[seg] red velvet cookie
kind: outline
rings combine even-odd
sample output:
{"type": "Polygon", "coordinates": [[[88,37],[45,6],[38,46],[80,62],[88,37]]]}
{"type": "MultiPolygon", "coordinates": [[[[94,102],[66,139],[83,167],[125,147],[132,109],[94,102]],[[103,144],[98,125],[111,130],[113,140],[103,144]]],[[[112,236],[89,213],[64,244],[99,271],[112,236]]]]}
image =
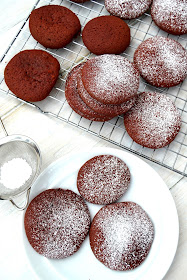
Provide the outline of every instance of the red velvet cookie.
{"type": "Polygon", "coordinates": [[[44,191],[34,198],[30,203],[25,213],[24,222],[25,229],[28,240],[36,252],[48,258],[57,259],[65,258],[75,253],[80,247],[88,233],[90,225],[90,216],[88,208],[83,199],[78,195],[70,190],[58,189],[51,189],[44,191]]]}
{"type": "Polygon", "coordinates": [[[139,84],[139,73],[134,64],[125,58],[121,56],[117,55],[106,54],[104,55],[98,56],[90,59],[85,63],[82,69],[82,81],[85,88],[88,93],[95,99],[102,103],[107,104],[120,104],[125,102],[136,96],[138,90],[139,84]]]}
{"type": "Polygon", "coordinates": [[[71,108],[78,114],[83,117],[90,120],[95,121],[103,121],[101,122],[108,120],[112,118],[111,116],[107,116],[99,114],[94,111],[89,107],[85,104],[79,95],[77,88],[77,76],[79,71],[83,66],[83,64],[79,64],[71,70],[71,71],[68,75],[65,86],[65,93],[66,99],[71,108]]]}
{"type": "Polygon", "coordinates": [[[85,26],[82,33],[82,38],[85,45],[91,52],[97,55],[108,54],[119,54],[123,52],[129,46],[130,42],[130,29],[124,21],[119,18],[112,16],[100,16],[89,21],[85,26]]]}
{"type": "Polygon", "coordinates": [[[172,39],[158,36],[159,37],[153,37],[146,40],[139,45],[134,54],[134,61],[138,68],[142,77],[149,83],[155,86],[160,87],[171,87],[177,85],[182,82],[185,78],[187,73],[187,54],[185,50],[180,43],[172,39]]]}
{"type": "Polygon", "coordinates": [[[91,248],[96,258],[106,266],[114,270],[124,271],[125,270],[131,270],[139,266],[146,258],[149,253],[154,237],[154,227],[152,222],[146,212],[137,204],[133,202],[122,202],[119,203],[108,205],[100,209],[98,213],[95,216],[92,222],[89,234],[91,248]]]}
{"type": "Polygon", "coordinates": [[[54,49],[55,48],[61,48],[65,46],[72,41],[72,40],[80,31],[81,27],[80,22],[78,18],[72,11],[65,7],[57,5],[50,5],[46,6],[43,6],[32,11],[30,16],[29,25],[30,31],[35,40],[37,41],[45,47],[54,49]]]}
{"type": "Polygon", "coordinates": [[[146,11],[149,7],[152,1],[153,0],[105,0],[105,7],[109,13],[115,16],[126,19],[131,19],[136,18],[140,16],[144,13],[146,12],[146,11]]]}
{"type": "Polygon", "coordinates": [[[80,96],[85,103],[96,112],[100,114],[104,114],[110,116],[116,116],[122,114],[126,112],[134,105],[136,98],[137,97],[134,97],[127,101],[121,104],[114,105],[110,104],[104,104],[91,97],[85,89],[81,78],[81,74],[82,73],[78,74],[77,82],[78,90],[80,96]]]}
{"type": "Polygon", "coordinates": [[[187,33],[187,4],[186,0],[154,0],[151,9],[151,14],[152,18],[157,26],[163,30],[169,33],[176,35],[181,35],[187,33]]]}
{"type": "Polygon", "coordinates": [[[128,166],[119,158],[115,156],[109,155],[99,155],[101,156],[96,156],[87,161],[80,169],[78,173],[77,180],[77,187],[81,195],[88,201],[95,204],[106,204],[114,202],[122,196],[127,190],[129,186],[130,182],[130,172],[128,166]]]}
{"type": "Polygon", "coordinates": [[[125,127],[128,133],[133,140],[137,143],[145,147],[154,149],[161,148],[167,145],[173,141],[177,135],[180,129],[181,125],[181,119],[180,114],[175,105],[170,98],[163,94],[154,92],[144,92],[137,97],[135,105],[124,115],[124,121],[125,127]]]}
{"type": "Polygon", "coordinates": [[[58,60],[48,53],[44,51],[40,50],[24,50],[15,55],[10,61],[7,65],[5,69],[4,74],[5,81],[10,90],[18,97],[24,100],[33,102],[40,101],[47,97],[55,84],[58,78],[60,67],[58,60]]]}

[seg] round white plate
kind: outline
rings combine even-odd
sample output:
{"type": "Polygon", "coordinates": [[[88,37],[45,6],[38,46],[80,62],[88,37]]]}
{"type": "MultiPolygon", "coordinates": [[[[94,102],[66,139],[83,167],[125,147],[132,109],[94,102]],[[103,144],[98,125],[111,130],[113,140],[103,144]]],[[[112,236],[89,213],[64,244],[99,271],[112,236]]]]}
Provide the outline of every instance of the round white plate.
{"type": "MultiPolygon", "coordinates": [[[[133,270],[121,272],[113,271],[106,267],[96,259],[91,250],[89,243],[89,237],[86,238],[78,252],[68,258],[60,260],[50,260],[36,253],[29,243],[25,234],[23,224],[23,237],[24,245],[28,259],[35,273],[40,279],[51,280],[61,279],[66,280],[101,280],[105,279],[110,280],[161,280],[165,275],[171,264],[175,254],[178,242],[179,228],[177,212],[173,199],[166,185],[155,171],[146,163],[137,157],[129,153],[120,150],[107,148],[96,148],[91,151],[82,153],[78,153],[70,157],[63,158],[53,163],[44,170],[32,187],[30,200],[43,191],[50,188],[59,188],[70,189],[77,193],[76,181],[78,170],[86,161],[94,156],[104,154],[109,154],[117,156],[126,162],[131,172],[131,182],[128,190],[119,201],[133,201],[139,204],[149,215],[154,225],[155,231],[155,237],[149,254],[145,261],[140,266],[133,270]]],[[[87,202],[92,218],[101,207],[87,202]]]]}

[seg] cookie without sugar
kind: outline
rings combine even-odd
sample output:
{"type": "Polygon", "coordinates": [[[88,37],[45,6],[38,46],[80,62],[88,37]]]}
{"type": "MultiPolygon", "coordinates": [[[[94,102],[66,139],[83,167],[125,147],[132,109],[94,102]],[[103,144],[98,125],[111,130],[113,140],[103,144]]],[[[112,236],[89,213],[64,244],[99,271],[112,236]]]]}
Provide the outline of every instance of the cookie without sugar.
{"type": "Polygon", "coordinates": [[[58,60],[48,53],[44,51],[34,49],[36,50],[26,50],[22,51],[17,54],[10,60],[5,69],[4,74],[5,81],[9,89],[18,97],[26,101],[33,102],[41,101],[47,97],[51,91],[55,84],[58,78],[60,67],[58,60]]]}
{"type": "Polygon", "coordinates": [[[80,32],[81,27],[80,22],[77,16],[69,9],[63,6],[55,5],[49,5],[47,6],[43,6],[32,11],[29,21],[29,28],[31,33],[35,40],[45,47],[55,49],[62,48],[71,42],[74,37],[80,32]]]}
{"type": "Polygon", "coordinates": [[[119,18],[112,16],[100,16],[89,21],[85,26],[83,30],[82,35],[83,42],[88,49],[93,53],[97,55],[108,54],[119,54],[123,52],[129,46],[130,42],[130,29],[124,21],[119,18]]]}

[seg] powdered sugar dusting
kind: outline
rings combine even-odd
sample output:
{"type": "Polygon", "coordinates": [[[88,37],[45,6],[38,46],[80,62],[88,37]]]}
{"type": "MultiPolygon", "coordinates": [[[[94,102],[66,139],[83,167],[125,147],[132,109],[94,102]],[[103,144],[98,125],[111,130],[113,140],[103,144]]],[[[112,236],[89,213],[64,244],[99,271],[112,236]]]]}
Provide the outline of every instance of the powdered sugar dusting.
{"type": "Polygon", "coordinates": [[[136,18],[143,14],[149,7],[152,1],[153,0],[105,0],[105,6],[108,11],[113,15],[126,19],[131,19],[136,18]]]}
{"type": "Polygon", "coordinates": [[[105,104],[120,104],[130,99],[136,95],[139,85],[139,74],[137,70],[133,64],[125,58],[121,56],[115,55],[102,55],[93,58],[87,61],[84,66],[82,70],[82,80],[85,88],[92,97],[105,104]]]}
{"type": "Polygon", "coordinates": [[[127,189],[129,185],[130,181],[130,172],[126,164],[120,159],[114,156],[110,155],[100,155],[102,156],[97,156],[93,158],[88,161],[80,168],[77,179],[77,186],[80,193],[84,198],[90,202],[97,204],[104,204],[111,203],[115,201],[122,196],[127,189]]]}
{"type": "Polygon", "coordinates": [[[103,114],[114,116],[127,112],[133,105],[135,103],[136,97],[134,97],[127,101],[121,104],[116,105],[108,104],[104,104],[91,97],[87,91],[85,89],[82,80],[81,75],[79,74],[77,79],[78,89],[79,94],[83,100],[87,105],[98,113],[103,114]]]}
{"type": "Polygon", "coordinates": [[[95,216],[90,229],[90,242],[92,250],[96,257],[108,267],[115,270],[129,270],[133,269],[142,263],[143,260],[147,257],[154,238],[154,230],[152,222],[146,213],[138,204],[131,202],[124,202],[106,206],[105,206],[95,216]]]}
{"type": "Polygon", "coordinates": [[[30,204],[25,215],[25,227],[28,240],[36,251],[48,258],[64,258],[70,256],[78,250],[85,238],[88,232],[90,224],[90,218],[88,208],[81,197],[69,190],[55,189],[51,190],[45,191],[35,198],[30,204]]]}
{"type": "Polygon", "coordinates": [[[28,181],[32,174],[32,169],[25,159],[21,158],[14,158],[4,163],[0,169],[0,188],[1,194],[4,193],[6,194],[6,188],[13,190],[21,187],[28,181]]]}
{"type": "Polygon", "coordinates": [[[175,106],[171,99],[163,94],[154,92],[155,93],[146,92],[139,95],[135,104],[130,111],[125,114],[124,119],[125,126],[128,133],[133,139],[136,142],[146,147],[153,148],[160,148],[169,144],[175,138],[179,131],[181,124],[181,118],[179,112],[175,106]]]}
{"type": "Polygon", "coordinates": [[[170,33],[177,34],[179,34],[178,35],[187,33],[187,4],[186,0],[154,0],[151,9],[151,14],[153,19],[158,26],[162,29],[170,33]]]}
{"type": "Polygon", "coordinates": [[[178,84],[184,80],[186,76],[187,72],[187,55],[185,50],[181,44],[172,39],[163,37],[154,37],[148,39],[140,44],[135,52],[134,57],[134,61],[138,68],[143,78],[147,80],[151,84],[161,87],[170,87],[178,84]]]}

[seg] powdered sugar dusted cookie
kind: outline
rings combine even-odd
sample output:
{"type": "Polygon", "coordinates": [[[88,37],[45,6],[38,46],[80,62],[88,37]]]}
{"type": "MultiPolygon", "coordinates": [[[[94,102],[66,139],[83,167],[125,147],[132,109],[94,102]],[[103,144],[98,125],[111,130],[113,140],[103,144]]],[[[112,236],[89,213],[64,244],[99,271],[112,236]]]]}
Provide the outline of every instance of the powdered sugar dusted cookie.
{"type": "Polygon", "coordinates": [[[41,193],[31,201],[26,211],[24,219],[25,230],[28,240],[33,248],[40,254],[48,258],[57,259],[65,258],[75,253],[80,247],[88,233],[90,225],[90,216],[88,208],[83,199],[78,195],[70,190],[58,189],[50,189],[41,193]]]}
{"type": "Polygon", "coordinates": [[[131,19],[136,18],[142,15],[149,7],[152,1],[153,0],[105,0],[105,7],[108,11],[110,13],[115,16],[126,19],[131,19]]]}
{"type": "Polygon", "coordinates": [[[180,43],[172,39],[158,36],[157,37],[153,37],[146,40],[139,45],[134,54],[134,61],[138,68],[140,72],[140,74],[146,81],[155,86],[162,87],[171,87],[177,85],[182,82],[185,78],[187,73],[187,54],[185,50],[180,43]]]}
{"type": "Polygon", "coordinates": [[[151,15],[156,25],[162,29],[167,32],[175,35],[179,35],[187,33],[187,1],[185,0],[154,0],[151,9],[151,15]]]}
{"type": "Polygon", "coordinates": [[[154,237],[154,227],[152,221],[144,210],[137,204],[133,202],[121,202],[114,204],[108,205],[100,209],[98,213],[95,216],[92,222],[89,235],[91,248],[96,258],[106,266],[114,270],[132,270],[141,264],[146,258],[149,253],[154,237]]]}
{"type": "Polygon", "coordinates": [[[86,200],[92,203],[99,204],[106,204],[114,202],[122,196],[127,190],[129,186],[130,182],[130,172],[128,166],[119,158],[115,156],[109,155],[99,155],[101,156],[96,156],[87,161],[80,169],[78,173],[77,182],[77,186],[80,193],[86,200]]]}
{"type": "Polygon", "coordinates": [[[139,84],[139,73],[134,64],[122,56],[106,54],[92,58],[85,63],[82,69],[82,81],[85,88],[90,95],[95,99],[102,103],[107,104],[120,104],[127,101],[137,95],[139,84]]]}
{"type": "Polygon", "coordinates": [[[124,115],[124,121],[125,127],[128,133],[133,140],[137,143],[143,146],[154,149],[160,148],[165,146],[172,142],[177,135],[180,129],[181,125],[181,118],[179,112],[174,104],[171,99],[163,94],[154,92],[145,92],[140,94],[136,101],[135,105],[124,115]]]}

